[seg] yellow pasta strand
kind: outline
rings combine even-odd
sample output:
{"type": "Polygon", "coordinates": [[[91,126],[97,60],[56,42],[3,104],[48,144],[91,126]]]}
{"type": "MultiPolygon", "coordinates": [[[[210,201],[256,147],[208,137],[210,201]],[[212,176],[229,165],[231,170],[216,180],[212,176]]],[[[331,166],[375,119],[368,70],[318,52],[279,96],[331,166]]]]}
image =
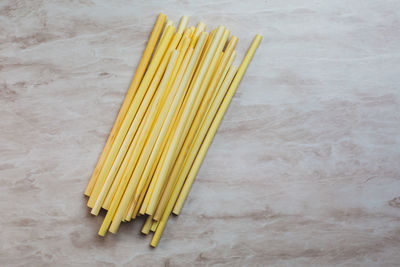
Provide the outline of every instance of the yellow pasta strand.
{"type": "Polygon", "coordinates": [[[142,228],[141,232],[146,235],[149,234],[152,224],[153,220],[152,222],[152,216],[148,216],[146,219],[146,220],[142,228]]]}

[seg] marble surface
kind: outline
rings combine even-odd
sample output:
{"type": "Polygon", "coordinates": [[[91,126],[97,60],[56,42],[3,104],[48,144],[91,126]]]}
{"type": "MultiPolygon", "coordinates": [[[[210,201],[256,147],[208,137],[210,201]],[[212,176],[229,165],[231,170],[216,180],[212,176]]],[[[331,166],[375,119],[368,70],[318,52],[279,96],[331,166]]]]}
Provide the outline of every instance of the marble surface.
{"type": "Polygon", "coordinates": [[[0,266],[7,266],[212,266],[396,266],[400,262],[400,1],[361,0],[301,1],[296,0],[242,1],[117,1],[95,0],[65,1],[34,1],[2,0],[0,7],[0,266]],[[171,218],[157,250],[149,247],[150,239],[139,233],[143,221],[122,225],[118,234],[101,238],[96,235],[104,215],[95,218],[89,214],[83,192],[110,130],[156,17],[161,10],[176,22],[181,15],[189,15],[191,25],[203,19],[211,28],[223,23],[239,37],[238,52],[240,59],[255,34],[260,32],[264,39],[226,115],[207,156],[181,215],[171,218]]]}

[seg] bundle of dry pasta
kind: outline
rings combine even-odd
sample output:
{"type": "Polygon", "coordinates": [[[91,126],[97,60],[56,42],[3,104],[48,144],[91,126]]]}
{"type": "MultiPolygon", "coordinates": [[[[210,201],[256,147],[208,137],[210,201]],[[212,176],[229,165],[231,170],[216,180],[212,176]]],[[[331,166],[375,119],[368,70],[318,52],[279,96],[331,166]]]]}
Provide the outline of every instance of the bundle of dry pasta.
{"type": "Polygon", "coordinates": [[[93,215],[98,215],[101,208],[108,211],[98,233],[103,237],[108,230],[116,234],[121,222],[129,221],[139,215],[148,216],[141,232],[147,234],[151,231],[155,232],[150,246],[156,247],[170,214],[179,214],[202,161],[240,81],[262,38],[257,34],[239,68],[232,65],[236,55],[235,47],[238,40],[235,36],[229,37],[230,33],[225,27],[219,26],[209,33],[205,32],[205,24],[201,22],[195,27],[187,27],[188,19],[185,15],[177,27],[161,13],[157,20],[112,130],[85,191],[89,199],[87,204],[93,215]]]}

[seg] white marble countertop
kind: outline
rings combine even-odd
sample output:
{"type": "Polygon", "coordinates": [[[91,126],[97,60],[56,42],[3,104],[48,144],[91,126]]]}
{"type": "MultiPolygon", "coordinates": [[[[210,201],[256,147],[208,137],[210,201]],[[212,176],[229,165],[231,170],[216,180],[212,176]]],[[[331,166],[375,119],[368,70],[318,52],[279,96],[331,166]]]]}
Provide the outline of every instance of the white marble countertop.
{"type": "Polygon", "coordinates": [[[394,266],[400,262],[400,2],[371,0],[286,1],[117,1],[95,0],[65,1],[30,1],[2,0],[0,7],[0,266],[201,266],[205,265],[232,266],[394,266]],[[111,128],[158,12],[162,12],[177,22],[181,15],[190,15],[190,25],[202,20],[211,28],[223,23],[239,38],[237,64],[254,35],[259,32],[264,38],[223,121],[180,216],[170,219],[157,250],[149,247],[150,238],[140,235],[142,220],[122,225],[118,234],[101,238],[96,235],[104,215],[97,217],[89,215],[83,191],[111,128]]]}

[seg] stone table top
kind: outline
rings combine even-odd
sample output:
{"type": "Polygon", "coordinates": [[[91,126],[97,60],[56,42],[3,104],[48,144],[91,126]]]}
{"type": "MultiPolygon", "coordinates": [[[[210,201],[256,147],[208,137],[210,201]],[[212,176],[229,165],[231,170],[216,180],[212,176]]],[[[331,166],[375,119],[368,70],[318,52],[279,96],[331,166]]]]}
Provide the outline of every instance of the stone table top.
{"type": "Polygon", "coordinates": [[[0,7],[0,265],[9,266],[268,266],[395,266],[400,260],[400,1],[359,0],[303,1],[288,0],[254,1],[113,1],[99,0],[53,1],[42,0],[32,1],[2,0],[0,7]],[[178,22],[181,15],[188,15],[191,26],[203,20],[209,29],[223,24],[239,37],[237,65],[256,33],[262,34],[264,38],[225,116],[203,164],[180,216],[171,218],[158,247],[154,250],[149,247],[150,238],[139,234],[144,219],[122,225],[117,235],[96,236],[105,213],[97,217],[90,215],[83,192],[117,114],[152,27],[159,11],[178,22]]]}

